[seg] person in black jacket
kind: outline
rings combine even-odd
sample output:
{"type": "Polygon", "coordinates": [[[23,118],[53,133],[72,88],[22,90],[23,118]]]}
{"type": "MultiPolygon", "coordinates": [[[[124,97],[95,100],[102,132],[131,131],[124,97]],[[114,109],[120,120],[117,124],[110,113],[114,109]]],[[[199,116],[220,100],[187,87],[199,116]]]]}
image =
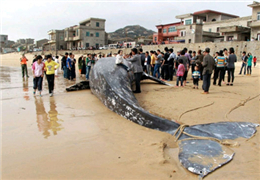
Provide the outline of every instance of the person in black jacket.
{"type": "Polygon", "coordinates": [[[146,72],[149,76],[151,72],[151,63],[150,65],[151,61],[151,58],[148,51],[146,51],[145,54],[145,61],[144,66],[146,66],[146,72]]]}
{"type": "Polygon", "coordinates": [[[169,78],[168,62],[169,54],[170,56],[168,48],[166,47],[163,49],[165,50],[164,59],[165,61],[161,69],[162,69],[161,75],[162,77],[162,79],[168,80],[169,78]]]}

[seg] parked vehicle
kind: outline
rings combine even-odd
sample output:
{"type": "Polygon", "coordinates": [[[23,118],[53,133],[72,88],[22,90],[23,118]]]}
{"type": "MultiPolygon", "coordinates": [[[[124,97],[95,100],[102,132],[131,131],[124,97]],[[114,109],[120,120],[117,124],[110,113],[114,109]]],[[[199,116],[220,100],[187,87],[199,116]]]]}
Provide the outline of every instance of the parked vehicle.
{"type": "Polygon", "coordinates": [[[106,45],[102,47],[99,47],[100,50],[104,49],[108,49],[109,47],[110,46],[106,45]]]}

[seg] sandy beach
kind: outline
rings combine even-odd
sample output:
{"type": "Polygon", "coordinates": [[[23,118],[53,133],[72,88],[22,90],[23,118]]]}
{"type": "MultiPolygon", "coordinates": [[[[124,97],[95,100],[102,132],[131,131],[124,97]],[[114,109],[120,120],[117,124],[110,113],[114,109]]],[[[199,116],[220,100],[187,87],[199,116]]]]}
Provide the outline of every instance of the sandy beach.
{"type": "MultiPolygon", "coordinates": [[[[2,149],[2,179],[6,180],[27,179],[127,179],[154,179],[158,180],[173,179],[184,179],[195,180],[199,178],[182,167],[178,159],[178,148],[174,138],[169,134],[145,128],[127,120],[108,109],[88,90],[66,93],[65,88],[75,83],[67,81],[61,74],[55,80],[54,97],[49,97],[46,78],[43,84],[43,97],[33,96],[33,88],[32,73],[29,69],[29,79],[22,80],[19,60],[20,54],[14,54],[0,55],[1,61],[0,71],[1,83],[1,93],[2,149]]],[[[251,76],[237,75],[240,68],[241,62],[237,62],[236,67],[234,86],[210,86],[210,94],[206,95],[201,94],[202,81],[199,82],[199,90],[192,89],[192,81],[189,76],[187,86],[183,88],[178,88],[160,85],[148,80],[141,82],[142,93],[135,95],[141,106],[152,113],[180,123],[191,125],[225,121],[246,121],[260,124],[260,75],[260,64],[253,68],[251,76]],[[183,114],[184,112],[207,105],[209,106],[183,114]],[[229,112],[240,103],[242,105],[229,112]]],[[[238,139],[240,147],[230,147],[235,153],[234,159],[229,163],[206,177],[207,180],[220,179],[236,180],[241,179],[256,180],[260,179],[260,127],[254,137],[248,140],[238,139]]],[[[77,83],[85,78],[80,78],[77,71],[77,83]]],[[[32,55],[27,55],[28,60],[32,62],[32,55]]],[[[176,76],[170,84],[176,84],[176,76]]],[[[28,69],[31,67],[29,62],[28,69]]]]}

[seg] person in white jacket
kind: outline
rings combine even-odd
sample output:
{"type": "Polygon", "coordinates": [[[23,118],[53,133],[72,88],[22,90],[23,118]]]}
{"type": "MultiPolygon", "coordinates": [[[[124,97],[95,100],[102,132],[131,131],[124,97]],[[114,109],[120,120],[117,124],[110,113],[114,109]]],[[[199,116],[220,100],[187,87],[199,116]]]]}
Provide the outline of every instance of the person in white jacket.
{"type": "Polygon", "coordinates": [[[121,66],[128,72],[129,71],[129,67],[128,67],[124,64],[123,63],[123,51],[121,50],[119,50],[117,55],[116,58],[116,65],[121,66]]]}
{"type": "MultiPolygon", "coordinates": [[[[55,62],[59,64],[59,56],[56,56],[54,59],[55,62]]],[[[55,71],[55,76],[58,77],[59,69],[58,67],[55,71]]]]}

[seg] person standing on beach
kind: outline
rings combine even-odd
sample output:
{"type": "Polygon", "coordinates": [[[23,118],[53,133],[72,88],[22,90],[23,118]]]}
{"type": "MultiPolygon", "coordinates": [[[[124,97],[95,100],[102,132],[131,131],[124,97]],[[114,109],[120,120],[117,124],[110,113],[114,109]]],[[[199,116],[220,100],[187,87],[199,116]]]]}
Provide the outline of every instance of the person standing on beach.
{"type": "Polygon", "coordinates": [[[75,80],[76,76],[76,68],[75,63],[76,65],[76,58],[75,60],[74,55],[72,55],[71,62],[71,79],[74,80],[75,80]]]}
{"type": "Polygon", "coordinates": [[[132,92],[137,93],[141,93],[141,90],[140,83],[143,71],[142,65],[141,63],[141,59],[140,55],[137,54],[137,50],[138,49],[134,48],[131,50],[132,52],[133,57],[129,59],[126,59],[126,60],[131,62],[133,66],[133,69],[135,78],[136,90],[132,92]]]}
{"type": "Polygon", "coordinates": [[[160,79],[160,70],[161,64],[163,60],[163,57],[160,50],[158,48],[157,53],[158,53],[157,57],[155,56],[156,61],[155,62],[155,66],[153,74],[153,75],[155,78],[157,73],[157,78],[160,79]]]}
{"type": "Polygon", "coordinates": [[[70,53],[69,56],[66,61],[67,72],[67,76],[68,80],[72,80],[72,62],[73,56],[72,58],[72,53],[70,53]]]}
{"type": "Polygon", "coordinates": [[[179,81],[181,81],[181,85],[180,86],[184,87],[183,86],[183,77],[185,72],[185,68],[183,64],[183,59],[179,59],[178,64],[178,68],[176,73],[177,79],[176,83],[176,87],[180,87],[179,86],[179,81]]]}
{"type": "Polygon", "coordinates": [[[150,63],[151,67],[151,75],[153,75],[155,64],[155,55],[154,51],[150,51],[151,61],[150,63]]]}
{"type": "MultiPolygon", "coordinates": [[[[59,56],[55,56],[54,61],[59,64],[59,56]]],[[[59,71],[58,67],[55,71],[55,76],[58,77],[59,71]]]]}
{"type": "Polygon", "coordinates": [[[67,70],[68,72],[66,62],[68,57],[68,53],[66,51],[65,56],[63,56],[61,61],[62,63],[62,67],[61,67],[63,71],[63,74],[64,78],[68,79],[66,78],[68,77],[67,74],[67,70]]]}
{"type": "Polygon", "coordinates": [[[233,86],[234,76],[235,66],[235,62],[237,62],[237,57],[234,53],[234,49],[232,46],[229,50],[229,56],[227,60],[227,65],[228,75],[228,79],[227,86],[233,86]],[[230,82],[231,79],[231,84],[230,82]]]}
{"type": "Polygon", "coordinates": [[[203,81],[202,90],[203,88],[204,92],[201,93],[203,94],[208,94],[209,92],[210,83],[211,77],[212,72],[214,68],[215,62],[212,56],[210,56],[210,49],[208,48],[206,48],[204,52],[203,64],[202,62],[202,64],[204,68],[203,71],[202,76],[203,74],[203,81]]]}
{"type": "Polygon", "coordinates": [[[82,61],[83,55],[81,55],[78,60],[78,64],[79,74],[81,74],[82,68],[82,61]]]}
{"type": "Polygon", "coordinates": [[[248,58],[245,51],[242,53],[242,64],[239,75],[241,75],[243,69],[244,67],[244,75],[246,75],[246,71],[247,61],[248,58]]]}
{"type": "Polygon", "coordinates": [[[255,55],[253,59],[254,65],[254,69],[256,67],[256,63],[257,59],[255,55]]]}
{"type": "Polygon", "coordinates": [[[37,61],[33,63],[32,69],[33,73],[33,89],[34,89],[33,93],[34,95],[36,94],[36,90],[38,87],[39,95],[41,98],[42,85],[44,73],[45,64],[42,61],[42,55],[41,57],[40,55],[36,57],[36,59],[37,61]]]}
{"type": "Polygon", "coordinates": [[[81,76],[82,74],[85,78],[86,74],[86,58],[84,55],[82,58],[82,63],[81,76]]]}
{"type": "Polygon", "coordinates": [[[23,54],[21,58],[20,59],[21,66],[22,72],[22,76],[24,79],[25,74],[27,78],[29,78],[28,73],[27,67],[27,63],[28,59],[26,58],[24,54],[23,54]]]}
{"type": "Polygon", "coordinates": [[[252,70],[252,66],[251,68],[252,64],[252,61],[253,57],[251,53],[248,53],[248,57],[247,66],[247,75],[250,76],[251,76],[252,70]]]}
{"type": "Polygon", "coordinates": [[[48,55],[47,57],[47,61],[45,63],[45,67],[46,75],[48,83],[49,93],[50,97],[54,96],[53,95],[54,85],[55,74],[54,76],[55,71],[59,66],[59,64],[52,60],[52,59],[51,55],[48,55]]]}
{"type": "Polygon", "coordinates": [[[173,68],[174,64],[174,60],[176,59],[176,55],[174,53],[172,48],[168,50],[170,51],[169,52],[170,54],[167,60],[168,62],[168,70],[169,76],[167,80],[170,81],[174,80],[173,79],[173,70],[174,66],[173,68]]]}
{"type": "Polygon", "coordinates": [[[86,60],[86,65],[87,63],[86,70],[86,80],[89,80],[89,76],[91,68],[91,54],[88,54],[86,60]]]}
{"type": "Polygon", "coordinates": [[[187,56],[185,55],[185,51],[183,50],[181,51],[181,55],[178,60],[178,62],[181,58],[182,59],[184,67],[185,67],[185,71],[183,77],[183,86],[186,86],[186,81],[189,68],[189,64],[187,56]]]}
{"type": "Polygon", "coordinates": [[[219,77],[218,86],[221,86],[221,82],[223,79],[223,78],[225,71],[226,61],[226,57],[224,55],[222,50],[220,50],[219,54],[216,58],[215,60],[216,62],[216,77],[215,75],[213,85],[216,85],[216,82],[219,77]]]}

